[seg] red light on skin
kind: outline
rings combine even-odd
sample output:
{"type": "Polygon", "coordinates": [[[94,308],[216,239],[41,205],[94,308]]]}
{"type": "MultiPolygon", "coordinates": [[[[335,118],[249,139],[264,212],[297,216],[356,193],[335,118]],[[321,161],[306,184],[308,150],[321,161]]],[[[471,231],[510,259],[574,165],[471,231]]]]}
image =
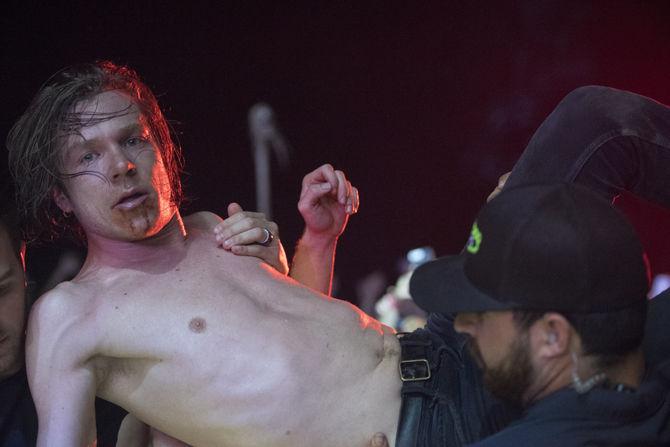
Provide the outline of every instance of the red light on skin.
{"type": "Polygon", "coordinates": [[[359,315],[359,324],[362,330],[369,329],[373,330],[381,335],[384,333],[381,323],[375,319],[371,317],[359,309],[355,308],[359,315]]]}

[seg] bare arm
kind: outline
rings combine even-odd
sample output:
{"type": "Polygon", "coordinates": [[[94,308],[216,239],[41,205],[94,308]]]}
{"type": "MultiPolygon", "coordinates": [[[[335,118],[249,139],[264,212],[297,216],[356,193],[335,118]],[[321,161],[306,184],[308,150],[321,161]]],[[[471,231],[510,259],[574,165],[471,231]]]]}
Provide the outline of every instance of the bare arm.
{"type": "Polygon", "coordinates": [[[359,205],[359,196],[357,188],[353,187],[342,171],[335,170],[331,165],[327,164],[318,168],[305,176],[302,183],[302,188],[298,208],[305,221],[306,229],[301,239],[297,244],[290,272],[290,276],[296,280],[312,288],[330,296],[336,245],[339,237],[345,229],[349,216],[357,212],[359,205]]]}
{"type": "Polygon", "coordinates": [[[38,415],[38,446],[58,447],[83,446],[95,445],[96,432],[94,403],[96,387],[95,372],[87,360],[88,343],[91,338],[75,333],[80,325],[80,321],[56,293],[50,293],[38,301],[31,312],[27,333],[26,358],[29,383],[38,415]]]}
{"type": "Polygon", "coordinates": [[[326,295],[330,295],[332,291],[332,283],[335,255],[337,240],[322,240],[318,238],[312,238],[306,231],[297,243],[289,275],[297,281],[309,287],[326,295]]]}

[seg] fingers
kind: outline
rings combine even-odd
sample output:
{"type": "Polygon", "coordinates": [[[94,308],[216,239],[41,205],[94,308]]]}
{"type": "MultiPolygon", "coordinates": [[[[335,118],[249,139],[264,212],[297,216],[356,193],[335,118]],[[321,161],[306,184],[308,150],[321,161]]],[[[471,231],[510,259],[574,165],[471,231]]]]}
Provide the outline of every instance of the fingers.
{"type": "Polygon", "coordinates": [[[336,191],[338,186],[338,179],[334,169],[330,164],[325,164],[306,175],[303,179],[302,185],[301,198],[309,191],[312,185],[325,183],[329,185],[329,189],[324,186],[321,187],[323,191],[327,192],[331,190],[336,191]]]}
{"type": "Polygon", "coordinates": [[[511,173],[511,171],[508,172],[500,176],[498,182],[498,186],[501,190],[503,188],[511,173]]]}
{"type": "Polygon", "coordinates": [[[236,245],[231,247],[231,251],[236,255],[251,256],[257,257],[266,261],[267,256],[265,255],[269,252],[268,248],[261,245],[251,244],[253,245],[236,245]]]}
{"type": "Polygon", "coordinates": [[[224,227],[230,226],[245,219],[250,218],[256,219],[260,221],[268,222],[265,217],[263,213],[256,212],[244,211],[238,203],[233,202],[229,204],[227,209],[229,217],[223,220],[224,227]]]}
{"type": "Polygon", "coordinates": [[[345,176],[343,172],[339,170],[336,170],[335,173],[338,183],[337,184],[337,199],[340,204],[345,205],[348,197],[350,196],[351,190],[351,184],[347,181],[345,176]]]}
{"type": "MultiPolygon", "coordinates": [[[[227,237],[216,235],[217,242],[221,244],[223,248],[230,249],[235,246],[240,245],[260,244],[266,241],[266,234],[263,227],[254,227],[252,228],[235,234],[229,237],[227,237]]],[[[274,236],[275,232],[268,227],[268,229],[274,236]]]]}
{"type": "Polygon", "coordinates": [[[276,223],[267,220],[263,213],[244,211],[240,205],[234,202],[228,205],[228,211],[229,217],[217,225],[214,229],[215,239],[224,249],[229,250],[235,255],[255,257],[260,259],[274,268],[281,274],[286,275],[288,271],[288,264],[285,252],[278,235],[278,227],[276,223]],[[273,237],[268,241],[267,235],[268,230],[273,237]]]}
{"type": "MultiPolygon", "coordinates": [[[[252,223],[250,228],[243,230],[241,226],[218,234],[215,232],[216,239],[224,248],[229,249],[237,245],[264,244],[268,246],[276,243],[278,228],[273,222],[268,222],[261,226],[252,223]],[[271,241],[267,244],[267,235],[264,229],[266,228],[271,233],[273,237],[271,241]]],[[[247,228],[246,221],[243,220],[244,228],[247,228]]]]}
{"type": "Polygon", "coordinates": [[[217,242],[227,249],[237,245],[257,244],[265,240],[266,236],[265,229],[271,232],[273,236],[277,236],[278,230],[276,223],[266,220],[264,214],[242,211],[238,204],[232,204],[228,206],[228,211],[240,209],[234,214],[223,221],[214,228],[214,232],[217,242]]]}
{"type": "Polygon", "coordinates": [[[331,164],[325,164],[306,175],[303,180],[300,198],[304,206],[308,206],[317,203],[319,199],[325,196],[329,196],[341,205],[345,207],[347,213],[352,214],[356,213],[360,205],[358,191],[346,177],[343,171],[334,169],[331,164]]]}
{"type": "Polygon", "coordinates": [[[234,215],[234,214],[242,212],[243,210],[241,206],[237,203],[233,202],[229,204],[227,209],[229,217],[234,215]]]}
{"type": "Polygon", "coordinates": [[[370,443],[370,447],[387,447],[389,446],[388,441],[384,433],[378,432],[373,437],[370,443]]]}
{"type": "Polygon", "coordinates": [[[347,180],[343,172],[338,170],[339,171],[335,171],[339,181],[338,188],[338,202],[345,206],[345,212],[350,215],[357,213],[360,205],[359,193],[357,188],[352,186],[351,182],[347,180]]]}
{"type": "Polygon", "coordinates": [[[350,196],[347,199],[345,211],[349,214],[353,214],[357,213],[360,205],[360,201],[359,192],[356,187],[352,187],[350,196]]]}
{"type": "Polygon", "coordinates": [[[235,245],[230,248],[230,251],[234,254],[240,256],[247,256],[259,258],[277,270],[281,274],[286,275],[289,270],[285,252],[281,244],[276,240],[269,246],[265,246],[256,244],[246,245],[235,245]]]}
{"type": "Polygon", "coordinates": [[[491,192],[487,198],[487,202],[491,201],[494,198],[501,192],[511,172],[507,172],[499,177],[498,183],[495,189],[491,192]]]}

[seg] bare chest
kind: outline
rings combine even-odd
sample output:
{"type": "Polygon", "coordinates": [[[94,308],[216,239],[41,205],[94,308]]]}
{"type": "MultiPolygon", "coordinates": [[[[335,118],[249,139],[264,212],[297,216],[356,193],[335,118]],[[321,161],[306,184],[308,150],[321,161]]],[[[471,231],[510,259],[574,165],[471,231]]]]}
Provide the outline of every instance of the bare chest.
{"type": "MultiPolygon", "coordinates": [[[[345,303],[330,300],[284,281],[252,259],[234,257],[224,252],[198,250],[167,270],[158,272],[127,272],[121,280],[90,289],[97,304],[95,315],[100,343],[99,356],[96,360],[100,378],[98,395],[121,405],[144,420],[174,436],[196,440],[198,436],[229,437],[243,427],[245,436],[259,435],[272,436],[318,429],[306,422],[314,413],[337,404],[346,395],[351,402],[360,394],[384,357],[384,337],[379,328],[365,319],[345,303]],[[305,399],[311,395],[321,395],[319,400],[305,399]],[[303,410],[286,413],[286,407],[303,410]]],[[[386,386],[394,387],[395,376],[386,386]]]]}
{"type": "Polygon", "coordinates": [[[209,253],[194,253],[169,268],[158,271],[124,271],[117,280],[89,287],[96,305],[96,320],[100,342],[100,354],[109,358],[148,359],[166,360],[182,357],[207,355],[211,345],[221,344],[232,334],[244,329],[243,321],[257,318],[262,308],[259,304],[261,297],[248,283],[261,283],[272,280],[256,262],[239,262],[235,257],[224,259],[226,254],[213,251],[209,253]]]}

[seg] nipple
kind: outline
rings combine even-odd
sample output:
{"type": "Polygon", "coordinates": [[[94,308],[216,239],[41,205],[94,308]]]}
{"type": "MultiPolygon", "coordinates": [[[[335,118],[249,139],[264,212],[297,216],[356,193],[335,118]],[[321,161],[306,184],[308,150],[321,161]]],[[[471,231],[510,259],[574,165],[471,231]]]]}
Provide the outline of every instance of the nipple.
{"type": "Polygon", "coordinates": [[[191,319],[189,323],[189,329],[193,332],[197,333],[201,333],[205,331],[206,327],[206,322],[203,318],[199,317],[194,317],[196,318],[191,319]]]}

